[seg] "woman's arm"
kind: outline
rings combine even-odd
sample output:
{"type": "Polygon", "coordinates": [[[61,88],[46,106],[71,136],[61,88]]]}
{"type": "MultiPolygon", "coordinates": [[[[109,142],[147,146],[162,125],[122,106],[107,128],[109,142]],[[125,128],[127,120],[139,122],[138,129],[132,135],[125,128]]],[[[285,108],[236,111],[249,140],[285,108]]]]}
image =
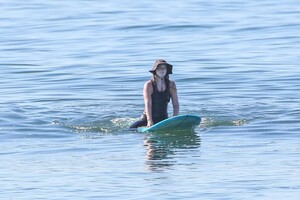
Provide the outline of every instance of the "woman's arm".
{"type": "Polygon", "coordinates": [[[149,81],[145,83],[143,93],[144,98],[145,110],[147,118],[147,127],[149,127],[153,125],[152,112],[152,100],[151,96],[153,92],[153,89],[151,81],[149,81]]]}
{"type": "Polygon", "coordinates": [[[173,109],[173,116],[177,116],[179,113],[179,102],[178,98],[176,85],[175,82],[171,81],[170,82],[170,92],[172,101],[173,109]]]}

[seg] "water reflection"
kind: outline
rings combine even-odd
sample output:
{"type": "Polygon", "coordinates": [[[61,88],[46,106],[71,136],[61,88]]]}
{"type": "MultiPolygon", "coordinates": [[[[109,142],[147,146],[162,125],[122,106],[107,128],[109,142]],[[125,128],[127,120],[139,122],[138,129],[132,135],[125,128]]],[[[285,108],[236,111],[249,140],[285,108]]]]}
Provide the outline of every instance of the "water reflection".
{"type": "Polygon", "coordinates": [[[200,137],[194,132],[181,132],[178,131],[174,132],[152,133],[145,136],[144,144],[146,148],[146,163],[147,167],[151,170],[159,170],[166,167],[174,165],[177,162],[175,158],[179,155],[185,154],[191,150],[195,150],[199,148],[201,143],[200,137]]]}

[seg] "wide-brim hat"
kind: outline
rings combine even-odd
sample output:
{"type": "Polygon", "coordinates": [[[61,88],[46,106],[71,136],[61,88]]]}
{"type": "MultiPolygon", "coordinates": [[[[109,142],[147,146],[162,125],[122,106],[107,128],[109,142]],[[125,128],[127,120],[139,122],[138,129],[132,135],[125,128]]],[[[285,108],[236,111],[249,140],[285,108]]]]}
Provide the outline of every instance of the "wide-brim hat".
{"type": "Polygon", "coordinates": [[[173,66],[165,61],[166,60],[161,59],[157,59],[159,60],[156,60],[153,67],[149,72],[153,73],[154,75],[155,73],[155,71],[159,65],[166,65],[167,69],[167,74],[172,74],[172,70],[173,66]]]}

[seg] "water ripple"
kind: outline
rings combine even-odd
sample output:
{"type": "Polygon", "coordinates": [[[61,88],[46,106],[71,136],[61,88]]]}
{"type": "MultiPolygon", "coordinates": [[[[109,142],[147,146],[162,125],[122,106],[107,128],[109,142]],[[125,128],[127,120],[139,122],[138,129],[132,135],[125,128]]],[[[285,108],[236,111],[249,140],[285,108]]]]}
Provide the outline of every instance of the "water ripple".
{"type": "Polygon", "coordinates": [[[200,196],[209,199],[234,199],[263,197],[267,199],[296,199],[299,195],[299,101],[299,41],[299,0],[288,0],[275,3],[271,0],[253,1],[234,1],[230,0],[208,1],[199,0],[175,1],[125,1],[115,0],[103,2],[78,0],[50,1],[29,0],[25,2],[10,0],[3,0],[1,4],[0,41],[1,45],[0,96],[1,180],[5,181],[1,194],[2,199],[22,198],[37,199],[49,198],[49,191],[53,198],[102,199],[106,197],[117,199],[134,196],[138,199],[161,198],[194,199],[200,196]],[[170,135],[150,135],[128,130],[128,126],[139,118],[144,109],[142,90],[145,82],[151,78],[150,70],[155,59],[162,57],[174,65],[174,73],[169,77],[177,83],[181,114],[196,114],[202,117],[202,122],[194,134],[170,135]]]}

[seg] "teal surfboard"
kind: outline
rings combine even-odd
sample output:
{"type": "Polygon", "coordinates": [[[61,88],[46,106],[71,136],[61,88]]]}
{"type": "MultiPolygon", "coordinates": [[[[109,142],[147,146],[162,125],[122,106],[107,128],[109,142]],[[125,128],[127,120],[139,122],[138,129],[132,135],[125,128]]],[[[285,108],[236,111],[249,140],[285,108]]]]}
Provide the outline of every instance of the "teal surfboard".
{"type": "Polygon", "coordinates": [[[192,131],[196,126],[200,124],[202,118],[196,115],[178,115],[180,116],[175,116],[164,120],[150,127],[139,127],[138,130],[140,132],[152,132],[171,131],[192,131]]]}

